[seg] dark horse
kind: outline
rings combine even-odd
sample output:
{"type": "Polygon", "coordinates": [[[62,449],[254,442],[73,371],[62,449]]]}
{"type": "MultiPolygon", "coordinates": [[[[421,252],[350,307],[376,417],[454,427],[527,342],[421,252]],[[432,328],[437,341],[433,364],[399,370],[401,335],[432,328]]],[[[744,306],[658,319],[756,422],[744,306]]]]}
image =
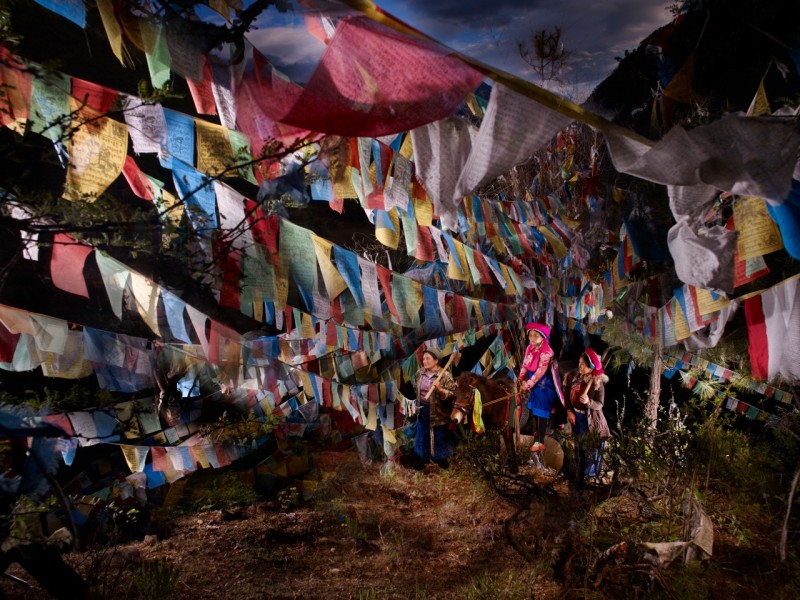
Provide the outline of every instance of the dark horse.
{"type": "Polygon", "coordinates": [[[469,372],[465,372],[456,377],[456,389],[453,407],[450,418],[457,425],[471,425],[476,390],[480,392],[482,408],[482,419],[487,431],[501,432],[512,466],[516,466],[516,456],[514,440],[515,424],[515,416],[518,401],[518,397],[513,380],[507,378],[491,379],[469,372]]]}

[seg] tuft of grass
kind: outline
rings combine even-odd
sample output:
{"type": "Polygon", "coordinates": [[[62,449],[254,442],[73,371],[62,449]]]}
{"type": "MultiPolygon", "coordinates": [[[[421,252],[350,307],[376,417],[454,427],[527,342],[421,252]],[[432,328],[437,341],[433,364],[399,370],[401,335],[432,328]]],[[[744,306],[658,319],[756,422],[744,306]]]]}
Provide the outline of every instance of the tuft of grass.
{"type": "Polygon", "coordinates": [[[152,560],[145,560],[137,567],[131,570],[131,577],[134,586],[142,600],[158,600],[165,597],[169,597],[176,589],[179,575],[179,569],[164,558],[152,560]]]}
{"type": "Polygon", "coordinates": [[[533,597],[533,587],[529,577],[522,573],[514,571],[497,574],[484,573],[477,576],[467,583],[460,596],[468,600],[493,600],[500,598],[507,600],[527,600],[533,597]]]}

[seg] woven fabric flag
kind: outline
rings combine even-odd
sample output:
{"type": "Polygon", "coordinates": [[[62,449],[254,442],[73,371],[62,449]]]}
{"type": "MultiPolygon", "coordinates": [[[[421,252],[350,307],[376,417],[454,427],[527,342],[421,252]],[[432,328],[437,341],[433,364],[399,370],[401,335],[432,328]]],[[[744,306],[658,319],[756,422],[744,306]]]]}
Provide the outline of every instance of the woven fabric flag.
{"type": "Polygon", "coordinates": [[[198,119],[195,123],[196,133],[197,171],[213,176],[222,175],[228,177],[238,175],[237,170],[231,168],[235,162],[232,146],[228,132],[228,128],[198,119]]]}
{"type": "Polygon", "coordinates": [[[218,181],[214,181],[214,187],[220,221],[220,229],[225,232],[225,240],[233,249],[242,250],[251,248],[254,243],[253,235],[247,224],[244,206],[245,198],[240,193],[218,181]]]}
{"type": "MultiPolygon", "coordinates": [[[[800,134],[791,119],[772,117],[747,117],[741,114],[730,114],[709,124],[688,130],[677,124],[656,144],[652,145],[623,134],[605,132],[614,165],[620,171],[662,184],[680,186],[709,185],[719,190],[762,198],[781,199],[788,193],[800,143],[800,134]]],[[[691,202],[676,206],[671,202],[672,211],[685,215],[691,209],[702,211],[702,206],[692,206],[691,202]]]]}
{"type": "Polygon", "coordinates": [[[313,300],[313,295],[318,286],[317,275],[317,261],[315,253],[309,251],[313,247],[311,231],[296,225],[283,218],[280,222],[279,252],[280,264],[280,277],[285,278],[291,276],[309,312],[314,313],[313,300]]]}
{"type": "MultiPolygon", "coordinates": [[[[68,166],[65,188],[65,198],[72,200],[81,200],[91,202],[97,199],[120,174],[127,157],[128,139],[128,129],[126,125],[104,116],[102,111],[93,110],[89,105],[83,106],[74,98],[70,98],[70,108],[73,112],[73,121],[72,125],[75,130],[70,140],[69,148],[70,162],[68,166]]],[[[106,98],[97,98],[96,102],[104,102],[106,98]]]]}
{"type": "Polygon", "coordinates": [[[354,16],[340,20],[335,34],[304,89],[300,92],[285,85],[278,76],[261,77],[259,93],[254,99],[261,110],[274,120],[313,131],[346,136],[374,137],[408,130],[443,118],[453,113],[469,92],[478,86],[483,76],[456,57],[447,55],[448,50],[431,42],[409,37],[366,17],[354,16]]]}
{"type": "Polygon", "coordinates": [[[460,197],[457,193],[458,179],[467,161],[472,144],[472,139],[477,133],[473,127],[461,119],[450,118],[441,121],[437,121],[411,131],[411,139],[413,144],[415,171],[416,175],[433,202],[434,211],[442,220],[442,226],[447,229],[455,230],[457,226],[457,212],[463,201],[463,193],[460,197]]]}
{"type": "Polygon", "coordinates": [[[162,191],[154,185],[153,181],[140,170],[133,157],[128,155],[123,166],[122,172],[132,191],[138,197],[153,202],[156,198],[156,188],[160,196],[162,191]]]}
{"type": "Polygon", "coordinates": [[[63,320],[39,314],[31,313],[30,318],[35,332],[34,337],[37,348],[43,352],[51,352],[57,354],[63,354],[67,340],[68,330],[68,323],[63,320]]]}
{"type": "MultiPolygon", "coordinates": [[[[152,86],[155,88],[161,88],[169,81],[171,61],[166,39],[166,32],[162,25],[142,20],[140,23],[140,28],[145,55],[152,86]]],[[[198,107],[198,112],[203,114],[198,107]]],[[[191,91],[191,83],[187,81],[189,83],[191,91]]]]}
{"type": "Polygon", "coordinates": [[[146,446],[139,446],[121,445],[120,447],[123,455],[129,468],[132,472],[143,472],[145,465],[147,456],[150,450],[150,448],[146,446]]]}
{"type": "Polygon", "coordinates": [[[377,275],[377,264],[367,260],[359,256],[358,261],[361,274],[361,286],[365,301],[365,305],[375,325],[375,318],[382,322],[383,316],[380,295],[379,281],[377,275]]]}
{"type": "Polygon", "coordinates": [[[734,220],[737,225],[738,236],[736,241],[739,260],[746,260],[780,250],[784,247],[780,232],[777,225],[769,216],[766,203],[763,199],[752,197],[742,197],[734,200],[734,220]]]}
{"type": "Polygon", "coordinates": [[[210,237],[213,230],[218,228],[216,204],[216,195],[211,180],[191,167],[175,160],[172,165],[174,183],[180,197],[184,201],[187,214],[195,230],[204,237],[210,237]]]}
{"type": "Polygon", "coordinates": [[[333,246],[333,250],[337,268],[341,276],[347,284],[349,290],[358,306],[363,308],[365,300],[361,284],[361,276],[358,263],[358,258],[356,254],[339,246],[333,246]]]}
{"type": "Polygon", "coordinates": [[[85,29],[86,23],[86,5],[84,0],[35,0],[38,4],[51,11],[71,21],[80,27],[85,29]]]}
{"type": "Polygon", "coordinates": [[[340,295],[347,287],[347,283],[331,260],[331,252],[334,245],[330,242],[313,234],[311,235],[314,245],[314,250],[329,299],[333,299],[340,295]]]}
{"type": "Polygon", "coordinates": [[[164,108],[164,115],[167,126],[167,137],[166,144],[159,157],[161,164],[164,168],[172,168],[173,162],[173,157],[181,161],[187,166],[194,164],[195,134],[194,119],[184,114],[164,108]]]}
{"type": "Polygon", "coordinates": [[[130,274],[130,287],[135,305],[137,311],[144,321],[156,335],[160,336],[160,329],[158,321],[158,302],[160,295],[160,289],[158,285],[151,280],[146,278],[140,274],[132,271],[130,274]]]}
{"type": "Polygon", "coordinates": [[[95,252],[95,259],[101,274],[101,277],[104,284],[111,308],[118,319],[122,319],[122,308],[124,292],[127,287],[127,283],[130,275],[130,271],[125,265],[106,255],[101,252],[95,252]]]}
{"type": "Polygon", "coordinates": [[[146,104],[139,98],[127,97],[123,113],[135,153],[159,153],[166,144],[167,132],[167,126],[163,107],[159,104],[146,104]]]}
{"type": "Polygon", "coordinates": [[[523,162],[550,140],[556,133],[568,125],[571,119],[527,97],[517,93],[499,83],[495,83],[492,88],[489,104],[477,135],[473,140],[472,149],[460,175],[455,193],[458,198],[469,194],[482,185],[509,171],[513,167],[523,162]]]}
{"type": "Polygon", "coordinates": [[[762,379],[780,378],[791,382],[800,378],[800,278],[795,277],[744,301],[745,314],[747,321],[751,364],[754,377],[762,379]]]}
{"type": "Polygon", "coordinates": [[[73,294],[89,298],[89,294],[83,272],[86,259],[95,249],[81,244],[67,234],[59,233],[54,236],[51,264],[51,277],[54,285],[58,288],[73,294]]]}
{"type": "Polygon", "coordinates": [[[108,41],[114,54],[123,66],[133,68],[133,62],[129,52],[123,40],[122,30],[119,22],[115,14],[114,6],[112,0],[95,0],[108,41]]]}
{"type": "Polygon", "coordinates": [[[46,74],[42,77],[33,78],[31,82],[31,103],[29,119],[31,123],[31,130],[46,137],[52,141],[60,141],[69,124],[67,120],[70,111],[69,106],[69,92],[71,88],[70,77],[54,72],[46,74]]]}
{"type": "Polygon", "coordinates": [[[113,109],[119,95],[119,91],[92,82],[72,77],[71,82],[72,110],[87,108],[101,115],[104,115],[113,109]]]}

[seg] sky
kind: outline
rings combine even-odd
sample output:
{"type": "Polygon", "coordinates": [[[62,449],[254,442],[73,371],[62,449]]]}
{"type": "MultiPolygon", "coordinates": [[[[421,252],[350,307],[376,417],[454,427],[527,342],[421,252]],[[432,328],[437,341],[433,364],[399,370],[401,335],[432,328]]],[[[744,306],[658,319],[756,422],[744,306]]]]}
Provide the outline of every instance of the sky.
{"type": "MultiPolygon", "coordinates": [[[[394,16],[455,50],[489,65],[539,84],[539,76],[520,57],[517,43],[529,40],[534,32],[559,26],[562,30],[565,48],[571,53],[560,84],[552,82],[544,86],[577,102],[583,101],[597,84],[610,74],[617,65],[616,57],[624,55],[625,50],[634,50],[649,33],[671,21],[667,0],[605,0],[601,2],[586,0],[376,0],[376,4],[394,16]]],[[[247,37],[293,79],[301,82],[305,80],[324,49],[322,43],[305,34],[303,19],[300,13],[278,15],[273,11],[261,24],[261,29],[251,32],[247,37]]]]}

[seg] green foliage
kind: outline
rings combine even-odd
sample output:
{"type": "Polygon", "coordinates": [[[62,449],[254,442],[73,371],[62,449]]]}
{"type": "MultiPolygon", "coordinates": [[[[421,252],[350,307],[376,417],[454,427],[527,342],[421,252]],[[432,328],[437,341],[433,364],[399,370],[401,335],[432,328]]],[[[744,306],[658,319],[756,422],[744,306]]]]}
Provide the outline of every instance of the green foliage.
{"type": "Polygon", "coordinates": [[[696,562],[685,564],[681,564],[669,572],[669,586],[672,593],[672,597],[684,600],[707,600],[713,597],[711,594],[711,583],[714,579],[712,575],[709,571],[715,569],[714,565],[706,565],[696,562]]]}
{"type": "Polygon", "coordinates": [[[201,434],[205,436],[211,436],[217,443],[232,443],[240,445],[248,445],[252,442],[272,433],[285,419],[284,414],[274,411],[262,419],[256,416],[252,409],[247,415],[231,414],[226,411],[216,422],[203,425],[200,430],[201,434]]]}
{"type": "Polygon", "coordinates": [[[243,481],[236,472],[229,471],[221,474],[214,473],[204,481],[204,485],[193,488],[189,508],[193,512],[234,508],[251,505],[260,499],[259,494],[243,481]]]}
{"type": "Polygon", "coordinates": [[[533,583],[525,572],[509,571],[509,572],[496,574],[484,573],[472,578],[458,596],[470,600],[493,600],[499,598],[510,600],[521,600],[533,598],[533,583]]]}
{"type": "Polygon", "coordinates": [[[294,486],[289,487],[281,490],[277,493],[277,500],[282,510],[288,511],[298,507],[300,504],[301,497],[298,488],[294,486]]]}
{"type": "Polygon", "coordinates": [[[367,540],[367,535],[357,517],[355,514],[349,514],[344,517],[342,525],[346,530],[349,535],[356,539],[367,540]]]}
{"type": "Polygon", "coordinates": [[[131,577],[134,586],[142,600],[159,600],[169,596],[176,591],[179,575],[179,569],[164,558],[152,560],[145,560],[136,568],[131,570],[131,577]]]}
{"type": "Polygon", "coordinates": [[[111,393],[105,390],[91,389],[82,385],[76,384],[65,391],[52,390],[46,387],[41,390],[26,390],[22,396],[17,396],[4,391],[0,391],[0,404],[7,404],[16,406],[23,405],[28,406],[36,410],[47,404],[53,413],[62,413],[91,408],[108,406],[114,401],[111,393]]]}

